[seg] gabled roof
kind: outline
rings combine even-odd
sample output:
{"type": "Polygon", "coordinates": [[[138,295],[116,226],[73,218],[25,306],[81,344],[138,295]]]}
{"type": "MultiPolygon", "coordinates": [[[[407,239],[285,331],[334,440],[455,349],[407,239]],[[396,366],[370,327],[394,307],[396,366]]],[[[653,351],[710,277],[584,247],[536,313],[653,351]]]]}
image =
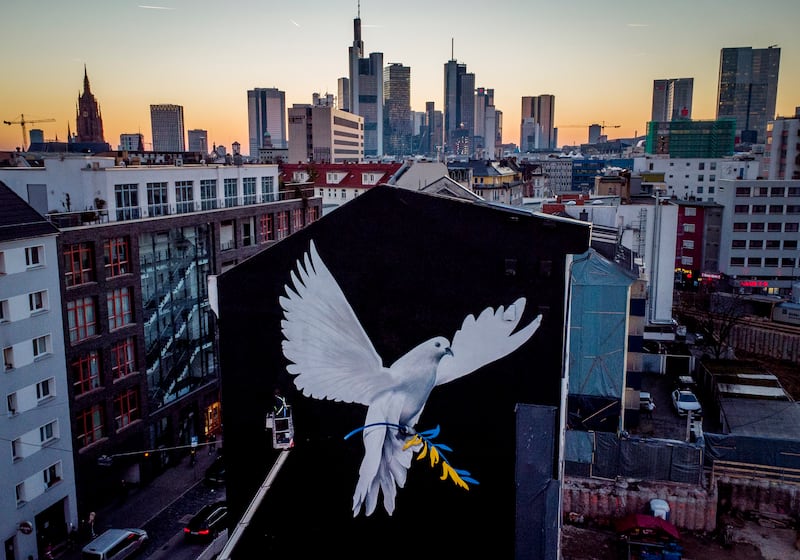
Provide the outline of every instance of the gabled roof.
{"type": "Polygon", "coordinates": [[[56,234],[60,231],[35,210],[4,183],[0,180],[0,242],[56,234]]]}
{"type": "Polygon", "coordinates": [[[308,172],[311,168],[318,174],[313,185],[322,187],[359,188],[370,188],[381,183],[387,183],[392,176],[403,165],[399,163],[358,163],[346,164],[324,163],[314,163],[312,164],[281,164],[280,169],[284,176],[285,181],[292,182],[292,177],[295,172],[308,172]],[[364,184],[362,180],[362,173],[381,174],[380,178],[373,184],[364,184]],[[327,177],[328,173],[346,174],[340,181],[333,183],[327,183],[327,177]]]}

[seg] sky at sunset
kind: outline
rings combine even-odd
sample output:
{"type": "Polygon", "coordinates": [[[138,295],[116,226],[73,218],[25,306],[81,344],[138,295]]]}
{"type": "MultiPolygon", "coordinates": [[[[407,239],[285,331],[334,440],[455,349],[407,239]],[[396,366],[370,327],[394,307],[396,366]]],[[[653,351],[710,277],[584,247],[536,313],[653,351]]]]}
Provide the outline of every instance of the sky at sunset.
{"type": "MultiPolygon", "coordinates": [[[[503,112],[504,142],[519,142],[521,96],[555,94],[555,116],[559,145],[587,142],[589,123],[620,125],[606,130],[610,138],[643,135],[650,117],[653,79],[694,77],[693,119],[715,119],[720,50],[725,47],[782,48],[776,114],[790,117],[800,103],[800,0],[614,0],[610,1],[464,0],[453,2],[361,0],[362,37],[366,53],[383,52],[385,65],[396,62],[411,67],[411,110],[423,111],[427,100],[443,110],[443,67],[452,56],[475,75],[475,86],[495,89],[495,107],[503,112]]],[[[147,145],[151,140],[149,104],[170,103],[184,106],[185,129],[207,129],[210,143],[229,147],[237,140],[248,153],[246,91],[259,86],[285,91],[287,108],[296,103],[310,103],[313,92],[337,94],[337,79],[347,75],[348,48],[353,43],[353,21],[358,12],[358,0],[229,0],[224,2],[201,0],[2,0],[0,43],[4,55],[0,80],[0,121],[19,121],[24,114],[28,129],[41,128],[47,140],[65,140],[68,129],[75,131],[77,97],[82,92],[84,64],[102,113],[106,141],[116,148],[121,133],[143,133],[147,145]]],[[[23,138],[20,124],[0,125],[0,150],[14,150],[23,138]]]]}

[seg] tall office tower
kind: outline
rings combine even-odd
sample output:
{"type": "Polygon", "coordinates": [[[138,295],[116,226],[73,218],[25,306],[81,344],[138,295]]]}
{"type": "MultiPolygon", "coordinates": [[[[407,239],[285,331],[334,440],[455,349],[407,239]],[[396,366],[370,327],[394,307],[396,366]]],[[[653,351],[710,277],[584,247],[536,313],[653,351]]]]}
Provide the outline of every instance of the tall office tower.
{"type": "Polygon", "coordinates": [[[677,120],[691,120],[692,112],[693,78],[679,78],[675,79],[658,79],[653,81],[652,112],[651,121],[662,122],[677,120]]]}
{"type": "Polygon", "coordinates": [[[197,152],[203,154],[208,154],[208,134],[207,130],[197,129],[192,129],[187,132],[188,138],[188,151],[193,152],[197,152]]]}
{"type": "Polygon", "coordinates": [[[436,111],[434,101],[427,101],[425,107],[425,117],[423,126],[420,132],[420,146],[418,150],[421,153],[433,156],[437,156],[443,145],[444,140],[443,133],[443,116],[442,111],[436,111]]]}
{"type": "Polygon", "coordinates": [[[595,144],[599,142],[602,135],[602,129],[601,125],[597,124],[590,124],[588,131],[588,144],[595,144]]]}
{"type": "Polygon", "coordinates": [[[120,136],[120,140],[119,149],[124,151],[135,152],[144,152],[144,136],[140,133],[122,133],[120,136]]]}
{"type": "Polygon", "coordinates": [[[530,122],[526,128],[525,123],[525,119],[532,119],[535,124],[539,126],[538,140],[532,146],[530,139],[527,139],[528,151],[533,150],[550,150],[554,149],[556,144],[554,124],[554,113],[555,99],[554,95],[546,94],[538,96],[522,96],[521,117],[522,121],[521,130],[521,144],[525,146],[525,130],[531,131],[530,122]]]}
{"type": "Polygon", "coordinates": [[[480,87],[475,90],[473,156],[479,159],[493,159],[495,156],[498,134],[497,112],[494,103],[494,90],[486,88],[480,87]]]}
{"type": "Polygon", "coordinates": [[[332,106],[303,104],[295,104],[288,109],[289,131],[288,162],[293,163],[359,163],[364,159],[364,121],[363,117],[340,110],[332,106]]]}
{"type": "Polygon", "coordinates": [[[76,142],[97,142],[101,143],[105,142],[104,137],[102,119],[98,103],[95,97],[91,92],[87,71],[85,66],[83,93],[78,97],[76,142]]]}
{"type": "Polygon", "coordinates": [[[364,156],[383,156],[383,128],[384,124],[383,105],[383,54],[377,52],[369,54],[369,58],[362,58],[365,50],[361,36],[360,6],[358,17],[354,19],[354,39],[353,44],[349,49],[349,112],[364,117],[364,156]]]}
{"type": "Polygon", "coordinates": [[[721,49],[717,105],[717,118],[732,117],[736,119],[737,142],[764,144],[766,137],[766,129],[768,121],[773,120],[775,116],[780,56],[780,48],[772,46],[767,48],[755,49],[751,47],[725,48],[721,49]]]}
{"type": "Polygon", "coordinates": [[[152,135],[153,143],[153,151],[162,152],[185,152],[185,147],[184,122],[183,107],[179,105],[167,104],[150,105],[152,135]]]}
{"type": "Polygon", "coordinates": [[[472,150],[472,141],[474,132],[475,74],[467,72],[466,64],[457,62],[453,57],[451,51],[451,58],[444,66],[444,121],[445,141],[444,145],[446,153],[465,155],[470,154],[472,150]]]}
{"type": "Polygon", "coordinates": [[[285,92],[281,91],[276,88],[256,88],[247,92],[248,112],[249,154],[252,158],[258,156],[258,149],[264,146],[264,138],[268,135],[271,139],[273,148],[287,148],[285,92]]]}
{"type": "Polygon", "coordinates": [[[412,153],[411,141],[412,135],[412,116],[410,100],[411,82],[411,68],[399,63],[392,63],[384,68],[383,81],[383,99],[386,124],[384,131],[384,154],[391,155],[408,155],[412,153]]]}

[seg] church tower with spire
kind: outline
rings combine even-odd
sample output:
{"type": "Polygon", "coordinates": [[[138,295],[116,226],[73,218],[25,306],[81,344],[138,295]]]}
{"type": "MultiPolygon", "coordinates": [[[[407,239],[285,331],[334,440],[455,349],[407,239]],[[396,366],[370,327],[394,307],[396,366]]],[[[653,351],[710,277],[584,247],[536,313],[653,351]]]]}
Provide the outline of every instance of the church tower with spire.
{"type": "Polygon", "coordinates": [[[84,66],[84,80],[83,93],[78,96],[76,142],[82,142],[105,143],[101,113],[96,98],[91,92],[86,66],[84,66]]]}

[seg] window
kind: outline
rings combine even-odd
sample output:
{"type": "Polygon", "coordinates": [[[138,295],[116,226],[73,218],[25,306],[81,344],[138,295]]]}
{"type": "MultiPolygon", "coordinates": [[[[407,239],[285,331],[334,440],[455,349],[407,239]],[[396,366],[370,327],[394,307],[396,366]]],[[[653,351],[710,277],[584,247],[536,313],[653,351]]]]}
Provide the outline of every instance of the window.
{"type": "Polygon", "coordinates": [[[275,196],[274,187],[274,177],[270,176],[261,178],[261,190],[262,202],[272,202],[276,200],[275,196]]]}
{"type": "Polygon", "coordinates": [[[703,174],[699,174],[697,178],[698,183],[699,182],[703,182],[704,180],[704,176],[703,174]]]}
{"type": "Polygon", "coordinates": [[[749,248],[752,249],[762,249],[763,247],[763,240],[757,240],[751,239],[749,242],[749,248]]]}
{"type": "Polygon", "coordinates": [[[786,214],[800,214],[800,205],[787,205],[786,208],[786,214]]]}
{"type": "Polygon", "coordinates": [[[3,349],[4,369],[9,370],[14,368],[14,365],[13,347],[6,347],[3,349]]]}
{"type": "Polygon", "coordinates": [[[341,189],[341,196],[342,200],[346,200],[346,189],[341,189]]]}
{"type": "Polygon", "coordinates": [[[22,458],[22,441],[19,437],[11,442],[12,452],[12,460],[16,461],[22,458]]]}
{"type": "Polygon", "coordinates": [[[201,198],[201,209],[206,210],[217,209],[217,181],[214,179],[200,180],[201,198]]]}
{"type": "Polygon", "coordinates": [[[683,231],[686,233],[693,233],[695,230],[695,224],[691,223],[684,223],[683,226],[683,231]]]}
{"type": "Polygon", "coordinates": [[[114,398],[114,410],[116,430],[120,430],[132,422],[140,417],[138,405],[138,392],[134,389],[132,389],[114,398]]]}
{"type": "Polygon", "coordinates": [[[696,210],[698,210],[694,207],[686,207],[684,210],[684,215],[688,217],[691,217],[696,216],[696,210]]]}
{"type": "Polygon", "coordinates": [[[44,482],[46,487],[49,488],[61,481],[61,461],[54,464],[43,470],[43,476],[44,482]]]}
{"type": "Polygon", "coordinates": [[[265,243],[268,241],[274,240],[273,219],[271,214],[266,214],[259,216],[259,243],[265,243]]]}
{"type": "Polygon", "coordinates": [[[50,335],[46,335],[32,339],[33,355],[34,359],[38,358],[47,354],[51,351],[50,335]]]}
{"type": "Polygon", "coordinates": [[[224,178],[223,183],[225,206],[227,208],[238,206],[238,190],[237,179],[233,178],[224,178]]]}
{"type": "Polygon", "coordinates": [[[732,241],[732,245],[731,245],[733,249],[742,249],[746,248],[746,241],[742,239],[735,239],[733,240],[732,241]]]}
{"type": "Polygon", "coordinates": [[[107,293],[107,302],[108,312],[109,330],[117,329],[132,323],[133,315],[131,305],[131,288],[123,288],[113,290],[107,293]]]}
{"type": "Polygon", "coordinates": [[[44,425],[39,428],[39,432],[40,442],[44,444],[57,438],[58,436],[57,423],[58,422],[54,420],[44,425]]]}
{"type": "Polygon", "coordinates": [[[704,170],[705,168],[705,162],[699,162],[698,165],[698,170],[704,170]]]}
{"type": "Polygon", "coordinates": [[[754,222],[750,224],[750,231],[753,232],[761,232],[765,231],[765,224],[762,222],[754,222]]]}
{"type": "Polygon", "coordinates": [[[7,395],[7,405],[8,413],[13,416],[13,415],[17,414],[18,411],[17,396],[16,392],[7,395]]]}
{"type": "Polygon", "coordinates": [[[709,186],[708,189],[708,193],[711,194],[715,193],[715,186],[709,186]]]}
{"type": "Polygon", "coordinates": [[[127,237],[118,237],[109,239],[104,242],[105,273],[107,278],[111,278],[131,272],[129,260],[129,241],[127,237]]]}
{"type": "Polygon", "coordinates": [[[46,289],[41,291],[35,292],[29,294],[29,309],[31,313],[34,313],[48,309],[48,295],[46,289]]]}
{"type": "Polygon", "coordinates": [[[796,250],[797,248],[798,242],[795,238],[794,240],[784,240],[783,245],[784,249],[787,250],[796,250]]]}
{"type": "Polygon", "coordinates": [[[79,356],[70,364],[71,377],[75,395],[78,396],[86,393],[100,386],[99,369],[99,355],[97,350],[92,350],[87,353],[79,356]]]}
{"type": "Polygon", "coordinates": [[[770,190],[770,197],[784,197],[785,195],[785,187],[771,187],[770,190]]]}
{"type": "Polygon", "coordinates": [[[715,162],[710,162],[709,167],[710,170],[716,170],[717,166],[717,163],[715,162]]]}
{"type": "Polygon", "coordinates": [[[716,180],[716,175],[714,174],[710,174],[709,177],[709,181],[711,181],[712,182],[716,180]]]}
{"type": "Polygon", "coordinates": [[[26,266],[29,268],[41,266],[45,263],[43,262],[44,256],[44,250],[43,246],[33,246],[31,247],[26,247],[25,252],[26,266]]]}
{"type": "Polygon", "coordinates": [[[752,208],[752,213],[755,214],[762,214],[766,213],[766,205],[753,205],[752,208]]]}
{"type": "Polygon", "coordinates": [[[112,378],[116,380],[126,376],[136,371],[135,348],[135,337],[130,337],[112,346],[111,351],[111,368],[112,378]]]}
{"type": "Polygon", "coordinates": [[[140,213],[138,199],[138,184],[120,184],[115,186],[115,196],[117,220],[120,221],[140,218],[140,213]]]}
{"type": "Polygon", "coordinates": [[[750,187],[736,187],[735,192],[735,196],[738,197],[749,197],[751,192],[751,191],[750,187]]]}
{"type": "Polygon", "coordinates": [[[16,485],[15,490],[16,503],[18,507],[24,505],[26,501],[25,482],[22,482],[16,485]]]}
{"type": "Polygon", "coordinates": [[[793,258],[789,258],[785,257],[781,259],[781,267],[784,268],[794,268],[795,266],[795,259],[793,258]]]}
{"type": "Polygon", "coordinates": [[[81,449],[99,440],[103,435],[103,427],[102,410],[99,404],[87,409],[79,412],[76,417],[76,423],[77,441],[81,449]]]}
{"type": "Polygon", "coordinates": [[[754,196],[760,197],[764,197],[768,196],[769,192],[769,191],[768,187],[754,187],[754,196]]]}
{"type": "Polygon", "coordinates": [[[769,250],[778,250],[780,249],[781,241],[776,239],[770,239],[766,240],[766,249],[769,250]]]}
{"type": "Polygon", "coordinates": [[[55,395],[55,378],[49,378],[36,384],[36,388],[37,400],[40,401],[47,399],[55,395]]]}
{"type": "Polygon", "coordinates": [[[742,257],[732,257],[730,260],[730,266],[733,267],[743,267],[744,265],[744,258],[742,257]]]}
{"type": "Polygon", "coordinates": [[[746,222],[734,222],[733,227],[733,231],[738,232],[745,232],[748,230],[748,226],[746,222]]]}
{"type": "Polygon", "coordinates": [[[246,177],[242,179],[243,191],[243,204],[256,204],[256,177],[246,177]]]}
{"type": "Polygon", "coordinates": [[[96,322],[95,303],[92,297],[85,297],[77,300],[69,301],[67,304],[68,326],[70,342],[73,343],[78,342],[96,334],[96,322]]]}
{"type": "Polygon", "coordinates": [[[682,247],[688,249],[694,249],[694,240],[688,239],[684,239],[682,242],[682,247]]]}
{"type": "Polygon", "coordinates": [[[153,182],[146,185],[147,191],[147,199],[149,216],[161,216],[169,214],[168,199],[168,186],[166,182],[153,182]]]}
{"type": "Polygon", "coordinates": [[[9,309],[9,305],[8,300],[2,300],[0,303],[0,323],[4,322],[8,322],[10,320],[9,309]]]}
{"type": "Polygon", "coordinates": [[[277,238],[279,240],[283,239],[288,236],[289,218],[288,211],[283,211],[278,213],[277,238]]]}
{"type": "MultiPolygon", "coordinates": [[[[704,187],[702,186],[697,186],[696,189],[697,194],[703,194],[704,192],[704,187]]],[[[701,198],[700,200],[702,200],[701,198]]]]}
{"type": "Polygon", "coordinates": [[[787,194],[788,197],[796,197],[800,196],[800,187],[788,187],[787,194]]]}
{"type": "Polygon", "coordinates": [[[747,266],[750,267],[761,267],[762,265],[762,258],[760,257],[748,257],[747,260],[747,266]]]}
{"type": "Polygon", "coordinates": [[[734,208],[734,213],[739,214],[748,214],[749,212],[749,205],[735,205],[734,208]]]}
{"type": "Polygon", "coordinates": [[[800,224],[797,222],[784,222],[784,231],[787,232],[798,232],[800,229],[800,224]]]}
{"type": "Polygon", "coordinates": [[[767,267],[778,267],[778,258],[776,257],[768,257],[764,259],[764,266],[767,267]]]}
{"type": "Polygon", "coordinates": [[[767,231],[770,232],[781,232],[782,230],[782,223],[777,223],[771,222],[767,224],[767,231]]]}
{"type": "Polygon", "coordinates": [[[65,283],[66,287],[70,287],[94,281],[95,277],[94,270],[92,245],[88,243],[79,243],[65,246],[63,254],[63,258],[65,274],[65,283]]]}
{"type": "Polygon", "coordinates": [[[292,210],[292,231],[297,231],[303,228],[303,208],[296,208],[292,210]]]}
{"type": "Polygon", "coordinates": [[[176,203],[176,213],[186,213],[194,211],[193,181],[175,181],[176,203]]]}
{"type": "Polygon", "coordinates": [[[689,256],[682,256],[681,259],[681,264],[685,266],[692,266],[693,264],[693,257],[689,256]]]}

